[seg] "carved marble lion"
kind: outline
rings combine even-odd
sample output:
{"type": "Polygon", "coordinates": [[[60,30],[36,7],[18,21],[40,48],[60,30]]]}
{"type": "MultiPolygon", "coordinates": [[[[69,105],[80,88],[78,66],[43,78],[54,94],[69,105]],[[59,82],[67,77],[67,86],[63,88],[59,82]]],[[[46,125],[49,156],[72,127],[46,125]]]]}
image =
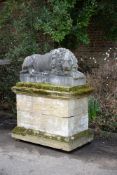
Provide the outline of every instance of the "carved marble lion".
{"type": "Polygon", "coordinates": [[[63,75],[70,75],[72,76],[76,71],[77,73],[78,64],[76,63],[78,63],[77,59],[73,53],[69,50],[64,48],[57,48],[59,49],[55,49],[43,55],[39,54],[34,54],[25,58],[22,66],[22,70],[21,73],[30,73],[28,74],[33,75],[41,72],[44,73],[48,74],[63,75]]]}

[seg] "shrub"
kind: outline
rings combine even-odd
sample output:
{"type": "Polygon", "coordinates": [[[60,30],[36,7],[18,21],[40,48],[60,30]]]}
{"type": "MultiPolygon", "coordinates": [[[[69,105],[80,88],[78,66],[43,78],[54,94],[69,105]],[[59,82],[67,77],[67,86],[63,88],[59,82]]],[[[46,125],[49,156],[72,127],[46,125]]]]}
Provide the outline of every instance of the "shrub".
{"type": "Polygon", "coordinates": [[[92,73],[87,75],[88,81],[89,84],[94,87],[95,91],[93,100],[94,99],[96,99],[97,102],[98,100],[101,109],[100,113],[96,113],[97,108],[97,104],[95,105],[94,101],[93,103],[92,110],[96,119],[95,120],[96,125],[105,130],[112,130],[113,132],[117,131],[117,60],[115,59],[108,60],[110,59],[108,59],[106,63],[98,68],[92,71],[92,73]]]}
{"type": "Polygon", "coordinates": [[[99,113],[100,112],[101,112],[100,106],[98,100],[97,102],[97,98],[96,100],[92,95],[89,99],[88,108],[89,118],[91,121],[95,121],[96,117],[99,113]]]}
{"type": "Polygon", "coordinates": [[[15,85],[14,84],[18,81],[19,81],[19,72],[21,67],[19,66],[21,66],[21,62],[19,61],[19,62],[15,63],[17,62],[11,62],[11,64],[9,65],[0,66],[0,109],[14,112],[16,110],[15,107],[15,94],[11,91],[11,87],[15,85]]]}

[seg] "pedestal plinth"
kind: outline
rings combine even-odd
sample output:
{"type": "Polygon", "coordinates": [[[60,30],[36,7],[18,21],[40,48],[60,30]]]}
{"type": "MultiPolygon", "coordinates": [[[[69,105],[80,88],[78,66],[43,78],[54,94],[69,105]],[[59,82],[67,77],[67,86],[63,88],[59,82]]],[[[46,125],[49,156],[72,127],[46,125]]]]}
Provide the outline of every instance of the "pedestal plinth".
{"type": "Polygon", "coordinates": [[[18,139],[42,145],[64,150],[66,151],[70,151],[87,143],[92,141],[93,137],[92,132],[88,128],[88,98],[89,94],[94,90],[87,85],[70,87],[68,86],[58,86],[45,83],[23,83],[21,82],[16,84],[17,85],[11,89],[16,93],[17,101],[17,127],[13,129],[12,133],[12,137],[18,139]]]}

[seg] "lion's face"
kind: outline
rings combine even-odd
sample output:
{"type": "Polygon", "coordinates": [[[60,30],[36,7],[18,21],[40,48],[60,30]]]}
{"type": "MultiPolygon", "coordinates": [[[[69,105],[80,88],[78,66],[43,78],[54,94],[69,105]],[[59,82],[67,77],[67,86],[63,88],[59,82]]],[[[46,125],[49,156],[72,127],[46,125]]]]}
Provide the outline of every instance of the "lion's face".
{"type": "Polygon", "coordinates": [[[54,68],[58,73],[59,75],[59,72],[63,72],[64,74],[68,74],[72,71],[73,71],[77,70],[78,66],[77,64],[77,60],[76,58],[71,51],[67,50],[69,49],[59,48],[61,49],[57,49],[53,50],[52,64],[52,68],[54,68]]]}

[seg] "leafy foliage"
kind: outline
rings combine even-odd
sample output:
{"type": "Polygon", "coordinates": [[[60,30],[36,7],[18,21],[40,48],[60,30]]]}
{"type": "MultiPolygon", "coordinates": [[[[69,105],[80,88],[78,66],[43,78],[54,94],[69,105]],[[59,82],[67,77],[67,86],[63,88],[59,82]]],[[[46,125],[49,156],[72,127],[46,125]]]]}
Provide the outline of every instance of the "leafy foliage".
{"type": "Polygon", "coordinates": [[[82,2],[81,0],[65,0],[61,1],[57,0],[49,0],[49,2],[48,6],[44,7],[42,10],[41,17],[38,18],[36,28],[39,29],[43,29],[43,31],[51,36],[53,40],[60,43],[62,41],[66,38],[66,36],[73,35],[78,39],[76,40],[80,42],[85,44],[89,43],[89,40],[87,32],[87,28],[89,24],[90,20],[92,16],[95,11],[94,9],[96,8],[96,1],[94,0],[90,0],[82,2]]]}
{"type": "Polygon", "coordinates": [[[37,52],[41,52],[47,51],[55,46],[51,43],[58,43],[58,45],[64,45],[68,47],[74,46],[80,43],[88,44],[89,42],[88,31],[88,27],[90,22],[92,18],[96,21],[97,25],[99,22],[101,27],[102,27],[109,38],[115,38],[116,33],[116,3],[117,1],[113,0],[112,1],[108,0],[98,1],[100,0],[43,0],[45,1],[39,0],[27,0],[23,1],[23,0],[18,1],[14,0],[8,0],[3,3],[3,8],[0,13],[0,31],[1,29],[0,37],[2,48],[2,53],[6,53],[8,57],[20,58],[18,57],[23,56],[37,52]],[[43,43],[41,43],[41,39],[43,35],[45,39],[43,43]],[[39,33],[41,33],[41,38],[40,36],[39,33]]]}
{"type": "Polygon", "coordinates": [[[98,100],[97,102],[97,98],[96,100],[93,96],[91,97],[90,97],[88,105],[88,111],[90,120],[94,121],[99,113],[101,112],[100,106],[98,100]]]}
{"type": "Polygon", "coordinates": [[[71,1],[69,2],[66,0],[61,1],[57,0],[51,0],[48,2],[50,2],[47,7],[44,6],[41,11],[41,16],[37,17],[37,20],[35,26],[37,29],[41,29],[46,33],[50,35],[54,41],[58,42],[62,41],[67,34],[69,34],[70,31],[72,27],[72,20],[69,12],[71,8],[72,8],[75,3],[76,0],[71,1]]]}
{"type": "Polygon", "coordinates": [[[12,93],[9,94],[10,89],[13,84],[18,81],[18,75],[21,65],[22,61],[26,55],[30,55],[34,53],[41,53],[46,52],[53,48],[57,46],[63,46],[71,48],[77,46],[81,43],[86,44],[90,42],[88,34],[88,27],[91,20],[94,20],[96,25],[100,25],[104,31],[106,36],[111,39],[116,39],[117,31],[116,24],[116,20],[117,16],[116,13],[117,1],[115,0],[60,0],[17,0],[7,0],[3,2],[3,6],[0,10],[0,57],[6,57],[12,60],[12,68],[6,68],[0,72],[0,77],[2,77],[0,81],[0,92],[1,98],[5,101],[7,93],[8,99],[11,99],[12,93]]]}
{"type": "MultiPolygon", "coordinates": [[[[21,1],[9,0],[4,3],[4,7],[0,16],[0,20],[1,32],[2,32],[0,36],[1,38],[1,42],[6,44],[7,42],[8,44],[8,48],[6,48],[6,56],[10,58],[16,59],[34,53],[43,51],[38,35],[38,31],[36,30],[34,26],[36,17],[37,16],[39,15],[38,12],[41,7],[41,6],[38,1],[33,2],[31,1],[21,1]],[[5,34],[7,30],[7,35],[5,35],[5,34]]],[[[47,46],[48,48],[47,42],[45,43],[43,43],[43,48],[48,50],[47,46]]]]}

